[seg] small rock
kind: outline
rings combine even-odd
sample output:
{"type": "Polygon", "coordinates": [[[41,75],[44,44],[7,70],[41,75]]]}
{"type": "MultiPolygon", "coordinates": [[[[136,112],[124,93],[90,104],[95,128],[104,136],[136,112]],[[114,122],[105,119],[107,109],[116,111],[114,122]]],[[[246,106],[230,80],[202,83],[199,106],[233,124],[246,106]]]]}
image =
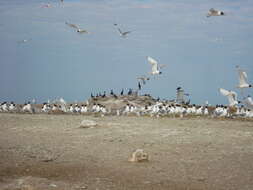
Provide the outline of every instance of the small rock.
{"type": "Polygon", "coordinates": [[[34,190],[34,188],[30,185],[26,185],[22,186],[21,190],[34,190]]]}
{"type": "Polygon", "coordinates": [[[48,186],[53,187],[57,187],[57,185],[55,184],[51,184],[48,186]]]}
{"type": "Polygon", "coordinates": [[[133,162],[138,162],[149,161],[149,156],[146,152],[145,153],[143,149],[139,149],[135,150],[132,154],[132,155],[129,159],[128,161],[133,162]]]}
{"type": "Polygon", "coordinates": [[[89,120],[83,120],[81,123],[80,128],[88,128],[97,126],[97,123],[95,121],[89,120]]]}

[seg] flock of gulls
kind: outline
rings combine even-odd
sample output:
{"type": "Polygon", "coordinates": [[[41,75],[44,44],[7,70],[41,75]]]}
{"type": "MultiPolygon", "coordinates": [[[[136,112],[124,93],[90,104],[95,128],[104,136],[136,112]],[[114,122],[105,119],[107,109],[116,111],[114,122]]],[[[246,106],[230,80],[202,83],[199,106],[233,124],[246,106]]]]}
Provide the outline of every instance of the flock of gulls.
{"type": "MultiPolygon", "coordinates": [[[[228,106],[220,105],[212,106],[207,103],[203,105],[197,105],[184,102],[168,101],[163,101],[158,98],[153,104],[149,102],[145,105],[139,105],[131,103],[127,103],[118,109],[113,109],[95,101],[97,98],[102,99],[107,97],[116,99],[121,98],[126,98],[130,96],[138,96],[138,90],[141,90],[143,85],[144,85],[151,79],[162,74],[161,69],[167,65],[158,64],[157,60],[149,56],[146,57],[146,58],[151,67],[151,71],[148,73],[137,77],[138,86],[137,89],[137,93],[133,92],[130,88],[128,93],[124,94],[124,90],[122,89],[121,93],[117,95],[112,91],[108,96],[105,91],[103,95],[100,93],[95,96],[91,93],[91,98],[82,104],[78,103],[71,104],[66,102],[63,98],[57,99],[51,102],[49,101],[42,104],[38,104],[29,102],[17,105],[13,102],[4,102],[0,104],[0,112],[11,113],[42,113],[51,114],[55,113],[76,114],[100,114],[101,116],[110,115],[121,115],[154,116],[158,117],[163,116],[171,116],[175,117],[178,116],[183,117],[188,115],[192,116],[195,115],[199,116],[222,117],[230,117],[253,118],[253,99],[249,96],[245,96],[244,89],[253,87],[251,83],[250,85],[247,80],[247,73],[237,66],[239,78],[239,84],[236,86],[240,91],[242,98],[241,102],[237,98],[237,93],[233,91],[222,88],[219,88],[219,93],[228,98],[228,106]]],[[[71,28],[75,29],[76,32],[80,34],[90,34],[90,32],[73,23],[65,22],[65,24],[71,28]]],[[[211,8],[205,17],[222,16],[227,15],[222,11],[211,8]]],[[[118,23],[114,25],[122,38],[126,38],[133,31],[123,31],[118,27],[118,23]]],[[[48,3],[42,5],[41,8],[52,8],[52,4],[48,3]]],[[[19,43],[25,43],[30,41],[32,39],[26,39],[18,42],[19,43]]],[[[62,4],[65,1],[61,0],[62,4]]]]}
{"type": "MultiPolygon", "coordinates": [[[[29,113],[36,114],[34,113],[49,114],[69,114],[98,115],[102,117],[107,115],[128,116],[171,117],[200,116],[210,117],[235,118],[253,118],[253,101],[251,96],[244,97],[244,89],[253,87],[247,80],[247,73],[237,66],[239,83],[236,87],[240,90],[243,98],[242,101],[237,100],[237,93],[233,91],[220,88],[219,91],[222,95],[227,97],[228,101],[228,106],[222,105],[210,106],[207,101],[204,105],[197,105],[183,102],[160,100],[160,98],[154,99],[148,94],[142,95],[150,97],[154,103],[148,102],[144,105],[141,105],[128,101],[129,97],[138,99],[138,93],[130,88],[126,94],[124,94],[124,88],[119,94],[115,94],[112,89],[107,96],[105,90],[103,94],[100,93],[95,96],[91,93],[91,98],[84,103],[67,103],[62,97],[51,102],[49,101],[42,104],[36,104],[35,100],[26,103],[17,105],[13,102],[3,102],[0,106],[0,112],[5,113],[29,113]],[[112,100],[122,99],[127,101],[127,103],[119,108],[113,108],[110,106],[107,107],[100,102],[109,99],[114,99],[112,100]]],[[[149,79],[140,76],[140,80],[144,83],[149,79]]],[[[149,61],[154,62],[157,67],[157,62],[148,56],[149,61]]],[[[160,71],[155,73],[159,75],[160,71]]],[[[182,88],[179,87],[177,90],[182,88]]]]}

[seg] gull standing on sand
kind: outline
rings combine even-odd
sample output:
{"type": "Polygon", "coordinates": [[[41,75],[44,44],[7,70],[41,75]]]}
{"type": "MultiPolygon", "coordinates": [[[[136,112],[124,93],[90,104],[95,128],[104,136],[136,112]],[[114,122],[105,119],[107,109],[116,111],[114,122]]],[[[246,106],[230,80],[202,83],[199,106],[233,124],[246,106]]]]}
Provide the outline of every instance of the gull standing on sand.
{"type": "Polygon", "coordinates": [[[148,56],[147,58],[148,62],[148,63],[152,65],[152,72],[151,72],[148,74],[155,75],[159,75],[163,73],[160,71],[161,68],[165,66],[166,65],[158,65],[158,62],[154,59],[148,56]]]}
{"type": "Polygon", "coordinates": [[[79,28],[77,25],[66,22],[65,23],[65,24],[73,28],[77,29],[77,32],[81,34],[84,33],[90,34],[88,33],[91,33],[86,30],[79,28]]]}
{"type": "Polygon", "coordinates": [[[237,93],[233,91],[229,91],[222,88],[219,88],[219,91],[222,95],[227,97],[228,98],[229,106],[234,106],[238,104],[239,103],[241,102],[239,101],[237,101],[237,93]]]}
{"type": "Polygon", "coordinates": [[[208,11],[207,16],[207,17],[214,16],[224,16],[225,15],[223,11],[216,10],[213,8],[212,8],[208,11]]]}

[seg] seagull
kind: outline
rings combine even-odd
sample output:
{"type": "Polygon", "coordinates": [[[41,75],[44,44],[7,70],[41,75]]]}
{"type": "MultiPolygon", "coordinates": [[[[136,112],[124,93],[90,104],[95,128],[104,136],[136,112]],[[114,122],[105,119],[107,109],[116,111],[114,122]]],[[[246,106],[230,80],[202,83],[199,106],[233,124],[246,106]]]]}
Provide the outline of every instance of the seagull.
{"type": "Polygon", "coordinates": [[[238,68],[239,80],[239,86],[238,84],[237,88],[249,88],[253,86],[250,84],[248,84],[247,79],[247,73],[241,69],[240,70],[239,66],[236,66],[237,70],[238,68]]]}
{"type": "Polygon", "coordinates": [[[243,102],[247,108],[252,109],[253,111],[253,101],[251,97],[252,96],[249,96],[243,100],[243,102]]]}
{"type": "Polygon", "coordinates": [[[152,75],[159,75],[163,73],[158,69],[160,69],[166,65],[158,65],[158,62],[154,59],[148,56],[147,58],[148,62],[152,65],[152,72],[149,73],[152,75]]]}
{"type": "Polygon", "coordinates": [[[19,44],[23,43],[27,43],[27,42],[32,40],[31,37],[30,39],[26,39],[18,41],[19,44]]]}
{"type": "Polygon", "coordinates": [[[85,33],[89,34],[90,33],[86,30],[82,29],[80,29],[77,25],[66,22],[65,23],[65,24],[73,28],[77,29],[77,32],[81,34],[81,33],[85,33]]]}
{"type": "Polygon", "coordinates": [[[145,85],[147,80],[150,80],[150,78],[145,76],[140,76],[142,77],[137,77],[137,79],[141,81],[143,85],[145,85]]]}
{"type": "Polygon", "coordinates": [[[237,93],[233,91],[229,91],[222,88],[219,88],[220,93],[224,96],[227,96],[229,102],[229,106],[234,106],[238,104],[239,103],[241,102],[239,101],[237,101],[237,93]]]}
{"type": "Polygon", "coordinates": [[[213,8],[211,8],[208,12],[207,17],[214,16],[224,16],[225,15],[223,11],[216,10],[213,8]]]}
{"type": "Polygon", "coordinates": [[[119,34],[120,32],[121,37],[125,37],[124,38],[130,33],[132,32],[130,31],[122,32],[120,28],[118,28],[119,34]]]}
{"type": "Polygon", "coordinates": [[[241,95],[244,96],[243,93],[243,89],[248,88],[249,88],[253,87],[251,84],[248,84],[247,79],[247,73],[241,69],[240,70],[239,66],[236,66],[237,70],[238,68],[239,79],[239,83],[236,87],[240,89],[241,89],[241,95]]]}

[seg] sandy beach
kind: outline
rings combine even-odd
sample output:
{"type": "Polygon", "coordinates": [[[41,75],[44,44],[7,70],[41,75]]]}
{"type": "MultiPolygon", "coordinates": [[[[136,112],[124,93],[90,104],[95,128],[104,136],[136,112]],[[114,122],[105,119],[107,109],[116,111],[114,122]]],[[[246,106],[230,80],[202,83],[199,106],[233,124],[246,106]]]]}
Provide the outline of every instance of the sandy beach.
{"type": "Polygon", "coordinates": [[[149,190],[169,189],[174,190],[198,190],[202,189],[219,190],[253,190],[253,122],[229,119],[187,118],[156,118],[148,117],[114,116],[98,117],[78,115],[16,114],[8,114],[0,113],[0,190],[76,190],[80,189],[99,190],[138,190],[142,189],[149,190]],[[133,163],[128,161],[133,151],[139,148],[142,149],[149,154],[150,158],[149,162],[133,163]],[[93,120],[99,124],[95,127],[87,128],[79,128],[83,119],[93,120]]]}

